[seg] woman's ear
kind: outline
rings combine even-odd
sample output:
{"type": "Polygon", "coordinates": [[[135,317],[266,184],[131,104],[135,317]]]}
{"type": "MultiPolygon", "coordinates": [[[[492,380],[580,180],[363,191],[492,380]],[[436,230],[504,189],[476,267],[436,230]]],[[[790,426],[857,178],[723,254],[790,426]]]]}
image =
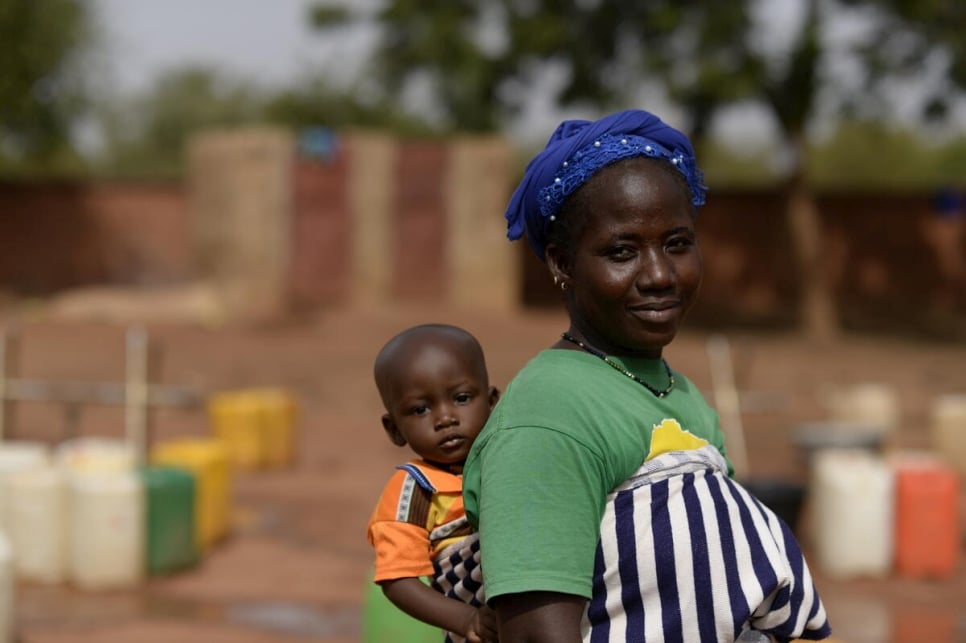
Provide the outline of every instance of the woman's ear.
{"type": "Polygon", "coordinates": [[[564,290],[570,286],[571,281],[570,266],[563,253],[560,246],[550,242],[545,249],[545,260],[555,285],[564,290]]]}
{"type": "Polygon", "coordinates": [[[383,427],[387,435],[393,444],[401,447],[407,444],[405,437],[401,433],[397,425],[389,414],[387,413],[382,416],[381,420],[383,427]]]}

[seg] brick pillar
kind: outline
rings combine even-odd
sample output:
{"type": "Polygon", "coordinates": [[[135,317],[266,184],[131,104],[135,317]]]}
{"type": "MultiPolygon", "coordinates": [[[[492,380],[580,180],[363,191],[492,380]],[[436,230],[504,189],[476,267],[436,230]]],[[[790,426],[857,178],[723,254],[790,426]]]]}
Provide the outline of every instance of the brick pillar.
{"type": "Polygon", "coordinates": [[[507,241],[504,214],[511,190],[510,179],[513,151],[506,140],[493,137],[456,138],[451,145],[444,189],[447,218],[447,240],[448,270],[445,297],[450,304],[462,308],[512,311],[521,305],[521,267],[516,245],[507,241]]]}
{"type": "Polygon", "coordinates": [[[401,302],[412,303],[417,302],[438,303],[446,300],[448,280],[452,278],[448,245],[449,225],[446,199],[444,195],[449,158],[449,144],[436,140],[407,140],[401,141],[395,174],[396,196],[392,210],[391,240],[393,267],[391,289],[393,298],[401,302]]]}
{"type": "Polygon", "coordinates": [[[188,152],[188,189],[192,239],[200,274],[213,286],[228,321],[255,321],[279,318],[287,314],[290,258],[290,230],[292,214],[292,165],[294,157],[294,139],[287,131],[274,128],[255,128],[242,130],[206,132],[197,136],[190,142],[188,152]]]}
{"type": "Polygon", "coordinates": [[[397,142],[390,136],[375,133],[349,132],[342,137],[342,148],[346,154],[351,247],[350,252],[350,302],[361,307],[375,307],[390,300],[391,276],[393,270],[392,235],[392,207],[396,197],[395,179],[398,150],[397,142]]]}

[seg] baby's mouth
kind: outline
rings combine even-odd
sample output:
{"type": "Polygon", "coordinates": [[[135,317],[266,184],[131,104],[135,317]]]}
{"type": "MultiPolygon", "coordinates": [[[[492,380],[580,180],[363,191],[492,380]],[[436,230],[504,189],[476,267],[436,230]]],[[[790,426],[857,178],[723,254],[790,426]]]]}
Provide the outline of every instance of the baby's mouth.
{"type": "Polygon", "coordinates": [[[463,443],[465,439],[464,437],[459,435],[454,434],[446,437],[440,441],[439,446],[445,449],[449,449],[457,447],[463,443]]]}

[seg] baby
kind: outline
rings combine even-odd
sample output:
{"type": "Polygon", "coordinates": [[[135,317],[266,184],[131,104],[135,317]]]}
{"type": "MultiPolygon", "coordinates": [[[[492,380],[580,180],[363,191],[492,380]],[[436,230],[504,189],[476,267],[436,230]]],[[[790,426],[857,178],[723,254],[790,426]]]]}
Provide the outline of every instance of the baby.
{"type": "Polygon", "coordinates": [[[446,630],[446,641],[478,643],[497,639],[494,614],[485,604],[479,560],[479,535],[472,533],[464,511],[462,492],[462,469],[466,456],[500,396],[498,390],[489,383],[483,351],[478,341],[467,331],[450,325],[429,324],[412,327],[393,337],[379,352],[374,365],[375,381],[386,411],[381,420],[389,439],[398,446],[408,446],[418,457],[399,467],[385,487],[370,520],[367,535],[376,552],[375,579],[391,602],[414,618],[446,630]],[[426,576],[432,577],[432,588],[420,579],[426,576]]]}

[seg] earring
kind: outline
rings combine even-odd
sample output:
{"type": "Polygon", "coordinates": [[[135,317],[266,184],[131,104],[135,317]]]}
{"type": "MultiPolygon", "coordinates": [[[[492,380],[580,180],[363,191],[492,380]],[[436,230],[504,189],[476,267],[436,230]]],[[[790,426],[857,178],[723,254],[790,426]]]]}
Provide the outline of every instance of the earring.
{"type": "Polygon", "coordinates": [[[557,276],[555,274],[553,277],[553,282],[555,287],[557,287],[559,284],[559,280],[557,276]]]}
{"type": "Polygon", "coordinates": [[[567,283],[565,281],[561,281],[560,286],[560,287],[562,291],[566,291],[568,287],[567,283]]]}

